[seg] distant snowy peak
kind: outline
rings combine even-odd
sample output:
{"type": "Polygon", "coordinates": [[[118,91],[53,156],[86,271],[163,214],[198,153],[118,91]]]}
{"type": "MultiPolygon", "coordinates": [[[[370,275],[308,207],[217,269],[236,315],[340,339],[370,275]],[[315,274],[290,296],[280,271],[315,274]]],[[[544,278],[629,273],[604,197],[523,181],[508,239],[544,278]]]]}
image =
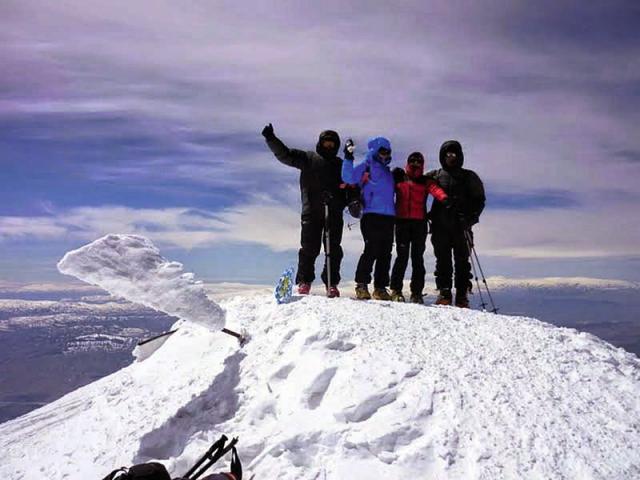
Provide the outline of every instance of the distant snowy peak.
{"type": "Polygon", "coordinates": [[[490,288],[501,289],[511,288],[532,289],[545,289],[562,288],[585,289],[640,289],[640,283],[621,280],[607,279],[601,279],[585,277],[545,277],[539,278],[517,279],[498,276],[493,276],[487,279],[490,288]]]}

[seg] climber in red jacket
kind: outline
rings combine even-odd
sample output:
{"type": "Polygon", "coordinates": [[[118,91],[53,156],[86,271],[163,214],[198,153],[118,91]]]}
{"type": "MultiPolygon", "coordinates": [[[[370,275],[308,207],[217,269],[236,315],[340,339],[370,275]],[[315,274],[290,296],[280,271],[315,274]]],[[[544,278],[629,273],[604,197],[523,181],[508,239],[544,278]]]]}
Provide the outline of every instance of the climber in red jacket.
{"type": "Polygon", "coordinates": [[[412,263],[412,274],[410,286],[411,291],[410,302],[423,304],[423,296],[422,292],[425,280],[425,270],[423,257],[428,229],[426,214],[426,205],[427,197],[430,193],[435,199],[447,205],[448,203],[447,195],[434,180],[426,178],[423,174],[424,168],[424,156],[419,152],[413,152],[409,156],[404,170],[398,168],[394,169],[396,218],[395,219],[395,236],[397,257],[393,266],[390,285],[392,300],[401,302],[405,301],[402,291],[403,281],[410,252],[412,263]]]}

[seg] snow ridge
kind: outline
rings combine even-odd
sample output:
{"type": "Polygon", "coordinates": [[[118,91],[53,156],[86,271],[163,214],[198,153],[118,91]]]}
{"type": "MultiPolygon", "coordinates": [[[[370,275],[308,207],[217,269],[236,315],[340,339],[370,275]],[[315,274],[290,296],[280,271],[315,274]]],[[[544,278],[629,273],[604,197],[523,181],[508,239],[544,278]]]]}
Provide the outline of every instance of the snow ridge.
{"type": "Polygon", "coordinates": [[[186,323],[151,357],[68,395],[58,401],[0,426],[0,475],[6,478],[100,478],[116,466],[151,460],[161,460],[175,476],[182,475],[221,433],[240,436],[240,454],[250,478],[314,479],[429,478],[468,479],[582,479],[637,478],[640,474],[640,359],[590,335],[528,319],[450,308],[310,297],[277,306],[269,296],[235,297],[223,303],[230,321],[251,331],[252,341],[240,350],[232,338],[186,323]]]}

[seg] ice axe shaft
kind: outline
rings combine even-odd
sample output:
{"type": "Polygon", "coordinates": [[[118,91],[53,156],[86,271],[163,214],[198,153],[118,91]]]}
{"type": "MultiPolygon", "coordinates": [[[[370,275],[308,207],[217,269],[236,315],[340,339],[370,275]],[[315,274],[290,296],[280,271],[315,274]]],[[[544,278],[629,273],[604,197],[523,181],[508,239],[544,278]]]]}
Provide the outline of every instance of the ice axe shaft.
{"type": "MultiPolygon", "coordinates": [[[[241,347],[247,342],[247,337],[237,332],[230,330],[226,328],[223,328],[222,331],[224,333],[234,337],[238,340],[241,347]]],[[[177,328],[175,329],[150,338],[139,341],[137,345],[144,345],[144,344],[160,338],[166,336],[171,335],[179,330],[177,328]]]]}
{"type": "Polygon", "coordinates": [[[234,337],[239,341],[241,346],[246,342],[246,338],[241,334],[237,332],[228,329],[223,327],[222,332],[224,333],[234,337]]]}

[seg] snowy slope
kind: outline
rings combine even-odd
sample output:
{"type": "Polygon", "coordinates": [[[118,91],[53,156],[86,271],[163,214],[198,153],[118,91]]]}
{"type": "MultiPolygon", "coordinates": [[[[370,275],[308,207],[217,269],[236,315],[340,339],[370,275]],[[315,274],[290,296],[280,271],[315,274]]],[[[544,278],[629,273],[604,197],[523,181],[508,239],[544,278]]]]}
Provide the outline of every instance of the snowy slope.
{"type": "Polygon", "coordinates": [[[240,453],[246,469],[258,479],[388,479],[489,479],[516,478],[539,479],[640,478],[640,359],[589,335],[527,319],[450,308],[309,297],[278,307],[269,296],[234,297],[222,303],[229,327],[245,327],[253,338],[242,350],[232,338],[189,323],[179,322],[180,329],[154,355],[0,427],[0,477],[10,479],[101,478],[114,467],[153,459],[162,461],[174,475],[183,474],[221,433],[240,436],[240,453]]]}

